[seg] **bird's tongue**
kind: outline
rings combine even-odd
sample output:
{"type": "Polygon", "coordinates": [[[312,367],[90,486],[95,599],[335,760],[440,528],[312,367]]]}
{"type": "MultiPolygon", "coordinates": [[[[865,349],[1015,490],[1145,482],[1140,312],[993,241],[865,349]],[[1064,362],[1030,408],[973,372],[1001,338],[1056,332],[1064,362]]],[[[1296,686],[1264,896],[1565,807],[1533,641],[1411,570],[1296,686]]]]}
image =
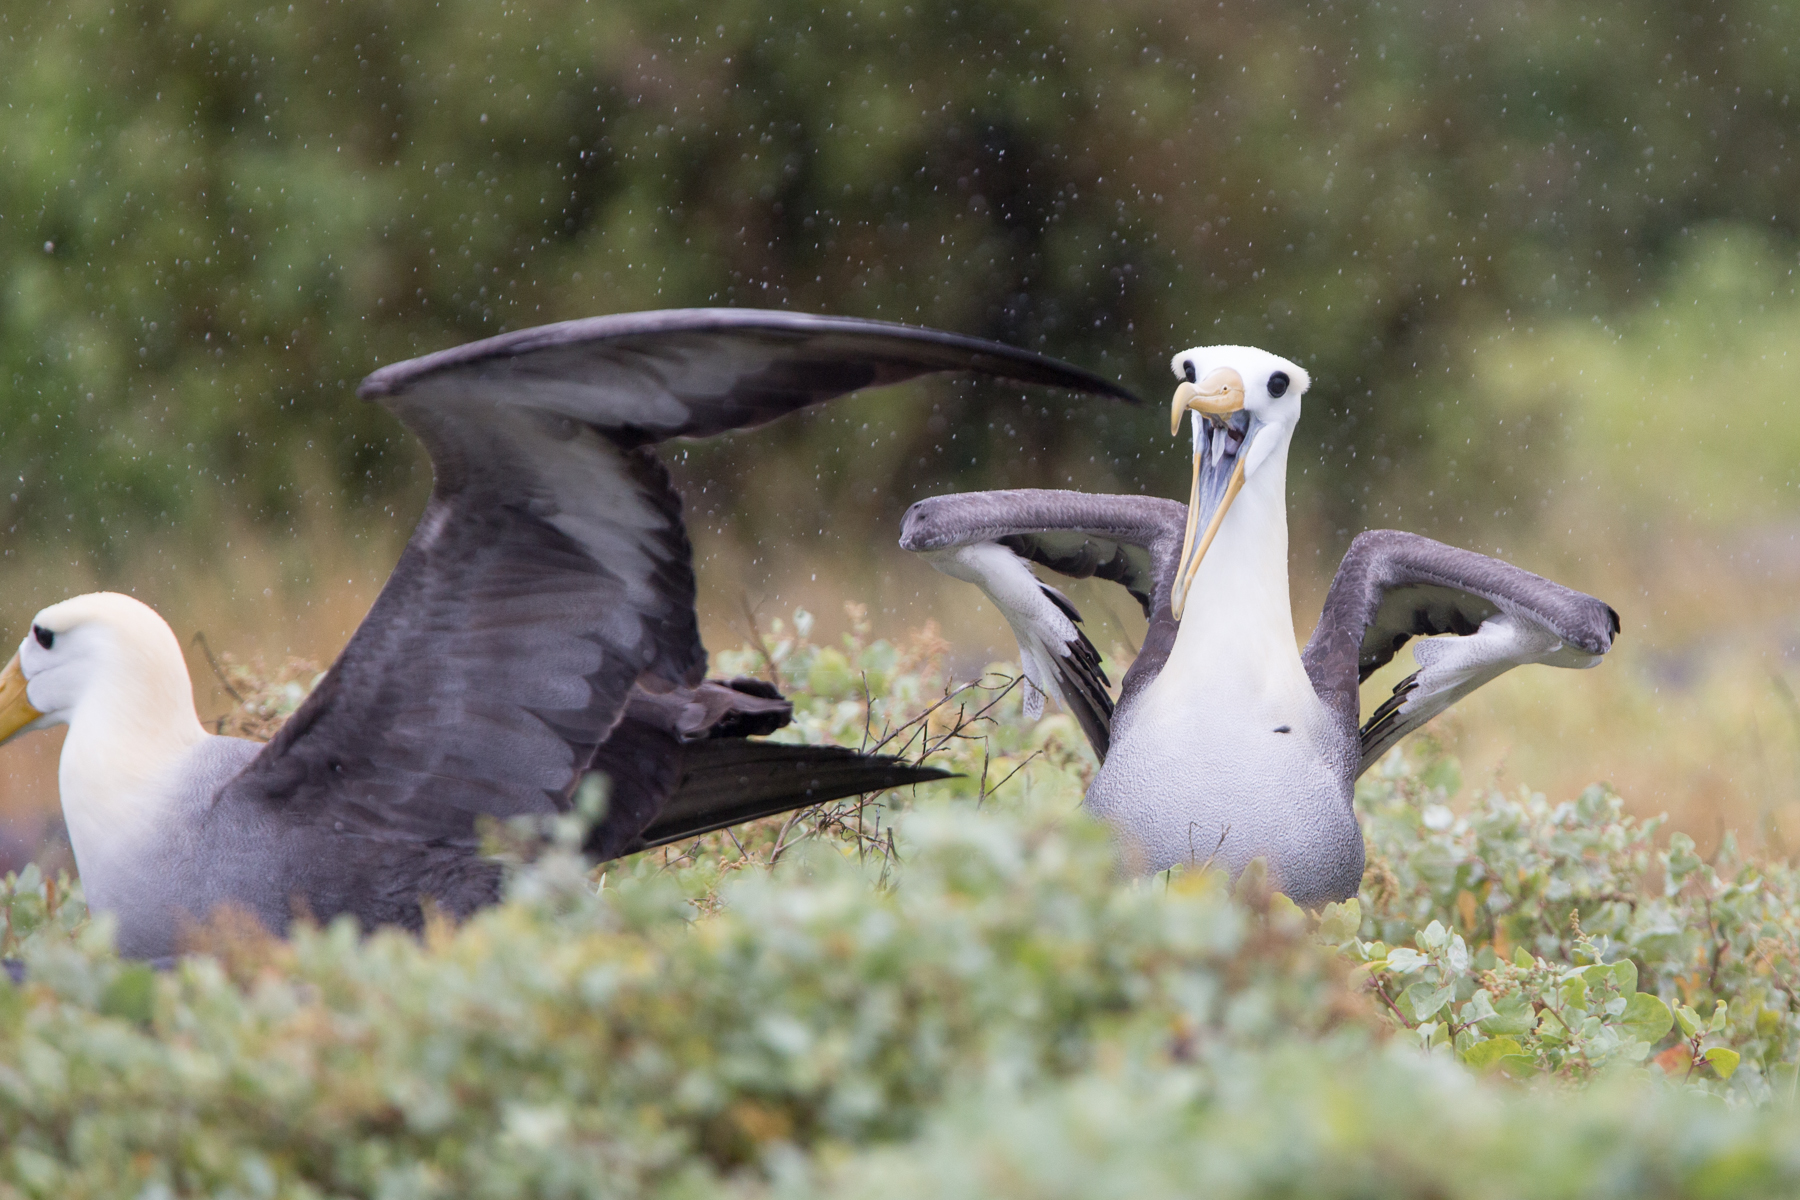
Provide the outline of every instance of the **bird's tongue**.
{"type": "Polygon", "coordinates": [[[1243,446],[1248,429],[1249,418],[1247,413],[1240,411],[1227,418],[1203,418],[1206,442],[1197,497],[1200,503],[1200,521],[1203,528],[1217,507],[1243,446]]]}

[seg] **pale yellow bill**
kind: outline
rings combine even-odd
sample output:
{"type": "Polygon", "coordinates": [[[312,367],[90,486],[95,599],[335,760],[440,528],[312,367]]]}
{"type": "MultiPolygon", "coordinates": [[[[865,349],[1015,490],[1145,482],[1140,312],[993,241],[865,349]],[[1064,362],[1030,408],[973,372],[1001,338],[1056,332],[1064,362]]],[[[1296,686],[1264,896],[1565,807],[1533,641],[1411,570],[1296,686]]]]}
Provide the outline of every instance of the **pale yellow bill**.
{"type": "MultiPolygon", "coordinates": [[[[1174,616],[1180,620],[1187,595],[1201,562],[1215,537],[1229,508],[1242,487],[1245,479],[1245,464],[1241,458],[1237,463],[1223,495],[1197,547],[1193,544],[1193,531],[1197,504],[1190,502],[1190,517],[1181,568],[1179,568],[1172,607],[1174,616]]],[[[1194,500],[1198,499],[1198,469],[1195,477],[1194,500]]]]}
{"type": "Polygon", "coordinates": [[[27,695],[27,682],[21,667],[19,655],[15,654],[0,673],[0,744],[9,739],[21,729],[44,715],[30,705],[27,695]]]}
{"type": "Polygon", "coordinates": [[[1218,368],[1196,384],[1184,382],[1178,385],[1173,397],[1171,431],[1172,436],[1179,433],[1182,419],[1189,409],[1212,415],[1225,415],[1242,409],[1244,404],[1244,385],[1240,373],[1233,368],[1218,368]]]}
{"type": "MultiPolygon", "coordinates": [[[[1244,482],[1244,461],[1240,458],[1207,528],[1197,544],[1195,538],[1200,497],[1200,479],[1203,451],[1196,451],[1193,460],[1193,476],[1183,548],[1172,592],[1172,613],[1179,620],[1184,609],[1186,598],[1200,563],[1217,533],[1224,517],[1244,482]]],[[[1196,384],[1184,382],[1178,385],[1172,401],[1172,434],[1179,434],[1181,422],[1186,412],[1192,410],[1211,415],[1222,416],[1243,409],[1244,387],[1241,375],[1233,368],[1218,368],[1196,384]]]]}

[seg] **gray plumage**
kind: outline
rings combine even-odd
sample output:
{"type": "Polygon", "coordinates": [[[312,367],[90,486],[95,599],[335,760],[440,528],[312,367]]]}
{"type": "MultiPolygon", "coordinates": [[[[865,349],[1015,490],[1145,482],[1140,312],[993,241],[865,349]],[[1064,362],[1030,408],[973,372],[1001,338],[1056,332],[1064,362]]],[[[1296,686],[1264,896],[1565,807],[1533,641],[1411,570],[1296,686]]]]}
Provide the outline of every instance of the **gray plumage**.
{"type": "Polygon", "coordinates": [[[1358,535],[1340,564],[1302,659],[1317,694],[1352,728],[1360,713],[1358,685],[1397,654],[1410,638],[1454,634],[1456,639],[1423,643],[1414,651],[1421,668],[1403,679],[1359,731],[1359,776],[1396,742],[1465,695],[1513,666],[1530,661],[1573,667],[1605,654],[1621,629],[1617,612],[1601,601],[1497,559],[1396,530],[1374,530],[1358,535]],[[1473,641],[1485,627],[1488,639],[1473,641]]]}
{"type": "MultiPolygon", "coordinates": [[[[1053,693],[1075,717],[1102,760],[1109,749],[1114,707],[1097,652],[1080,628],[1081,614],[1061,593],[1032,579],[1022,563],[1037,563],[1074,579],[1097,577],[1120,584],[1136,599],[1150,620],[1143,650],[1122,683],[1122,697],[1130,697],[1147,672],[1153,675],[1173,640],[1176,625],[1169,609],[1169,593],[1184,530],[1186,505],[1148,496],[1098,495],[1062,490],[1018,489],[925,498],[911,506],[903,518],[900,546],[925,556],[943,570],[958,550],[989,544],[1019,559],[1016,571],[1044,592],[1055,611],[996,600],[1020,639],[1022,654],[1029,661],[1028,642],[1042,645],[1055,683],[1037,687],[1053,693]]],[[[945,572],[978,584],[993,598],[993,583],[951,570],[945,572]]],[[[993,565],[1005,572],[1004,558],[993,565]]]]}
{"type": "MultiPolygon", "coordinates": [[[[386,367],[367,377],[358,392],[387,406],[427,447],[435,482],[423,516],[374,606],[310,696],[266,746],[209,736],[186,754],[168,818],[127,846],[96,850],[80,865],[97,906],[119,914],[121,951],[147,957],[170,953],[182,923],[231,902],[280,932],[296,912],[419,928],[424,897],[457,916],[498,898],[499,868],[479,855],[478,819],[563,812],[590,769],[612,777],[611,803],[588,848],[601,858],[837,796],[940,777],[942,771],[832,748],[743,743],[786,722],[788,707],[766,684],[704,680],[691,553],[676,492],[651,443],[750,427],[847,392],[947,370],[1115,396],[1128,394],[1101,378],[1042,356],[975,339],[888,323],[750,310],[690,310],[607,317],[525,330],[386,367]]],[[[27,638],[20,651],[29,663],[55,656],[27,638]]]]}
{"type": "MultiPolygon", "coordinates": [[[[1181,697],[1182,680],[1158,689],[1180,629],[1169,602],[1187,520],[1187,506],[1168,499],[1058,491],[1001,491],[933,497],[916,503],[903,518],[901,546],[927,556],[938,569],[980,585],[1013,626],[1028,660],[1034,639],[1054,656],[1050,689],[1079,719],[1103,765],[1089,793],[1089,805],[1119,828],[1138,864],[1149,869],[1216,859],[1236,870],[1256,854],[1274,858],[1282,888],[1304,905],[1353,895],[1363,870],[1362,841],[1349,800],[1355,779],[1400,738],[1476,687],[1523,662],[1588,667],[1609,649],[1620,623],[1610,606],[1496,559],[1391,529],[1364,533],[1353,542],[1331,586],[1317,627],[1301,658],[1306,678],[1328,718],[1322,723],[1271,717],[1234,730],[1221,748],[1218,732],[1240,718],[1240,700],[1224,691],[1181,697]],[[1098,658],[1066,601],[1067,624],[1030,603],[1028,561],[1077,578],[1107,578],[1129,589],[1150,619],[1143,648],[1121,682],[1117,706],[1091,696],[1098,658]],[[1359,727],[1358,685],[1414,637],[1431,638],[1415,650],[1420,667],[1359,727]],[[1179,747],[1212,747],[1211,772],[1179,747]],[[1187,713],[1170,714],[1171,697],[1191,699],[1187,713]],[[1247,772],[1243,782],[1220,777],[1222,769],[1247,772]],[[1193,821],[1181,815],[1185,804],[1196,804],[1193,821]]],[[[1232,687],[1261,694],[1241,678],[1232,687]]]]}

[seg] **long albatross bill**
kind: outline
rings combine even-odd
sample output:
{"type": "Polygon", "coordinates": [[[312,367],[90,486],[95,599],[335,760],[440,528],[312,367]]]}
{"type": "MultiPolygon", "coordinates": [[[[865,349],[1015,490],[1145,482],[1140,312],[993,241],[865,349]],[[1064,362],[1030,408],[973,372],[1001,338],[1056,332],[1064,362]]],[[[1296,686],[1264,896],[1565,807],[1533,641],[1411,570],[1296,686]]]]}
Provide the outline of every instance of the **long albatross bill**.
{"type": "Polygon", "coordinates": [[[1173,615],[1179,620],[1198,568],[1217,534],[1227,511],[1243,486],[1245,475],[1244,454],[1248,447],[1250,430],[1247,424],[1236,430],[1227,425],[1227,417],[1243,412],[1245,399],[1244,379],[1236,369],[1221,366],[1196,384],[1183,381],[1176,389],[1172,401],[1172,435],[1179,435],[1182,416],[1190,410],[1196,414],[1193,476],[1185,538],[1172,588],[1171,603],[1173,615]],[[1233,459],[1230,477],[1207,518],[1204,532],[1196,539],[1208,497],[1202,484],[1209,468],[1216,468],[1227,455],[1233,459]],[[1244,438],[1234,447],[1220,441],[1233,432],[1243,432],[1244,438]]]}
{"type": "Polygon", "coordinates": [[[946,575],[977,585],[1014,630],[1027,678],[1044,680],[1080,724],[1100,762],[1086,793],[1086,807],[1116,832],[1129,872],[1146,874],[1205,861],[1238,874],[1260,858],[1272,884],[1304,908],[1356,896],[1365,868],[1364,842],[1354,803],[1355,780],[1400,739],[1507,669],[1527,665],[1589,667],[1608,651],[1620,629],[1617,614],[1602,602],[1501,561],[1397,530],[1366,530],[1350,543],[1304,652],[1296,645],[1288,575],[1287,461],[1310,376],[1299,364],[1253,346],[1197,346],[1173,355],[1172,434],[1191,411],[1193,481],[1188,500],[1031,489],[927,497],[907,510],[900,542],[946,575]],[[1071,578],[1118,582],[1141,605],[1146,621],[1141,647],[1113,695],[1075,606],[1031,573],[1035,565],[1071,578]],[[1361,683],[1416,637],[1415,670],[1364,722],[1361,683]],[[1191,598],[1194,621],[1181,619],[1191,598]]]}
{"type": "Polygon", "coordinates": [[[3,743],[42,717],[41,713],[30,704],[27,693],[27,681],[22,669],[19,655],[17,652],[0,672],[0,743],[3,743]]]}
{"type": "Polygon", "coordinates": [[[1194,484],[1189,509],[1187,532],[1171,598],[1172,613],[1179,621],[1185,607],[1185,602],[1201,563],[1217,534],[1227,511],[1242,488],[1245,477],[1245,466],[1241,450],[1226,488],[1197,544],[1194,535],[1201,506],[1201,482],[1204,452],[1195,455],[1194,484]]]}

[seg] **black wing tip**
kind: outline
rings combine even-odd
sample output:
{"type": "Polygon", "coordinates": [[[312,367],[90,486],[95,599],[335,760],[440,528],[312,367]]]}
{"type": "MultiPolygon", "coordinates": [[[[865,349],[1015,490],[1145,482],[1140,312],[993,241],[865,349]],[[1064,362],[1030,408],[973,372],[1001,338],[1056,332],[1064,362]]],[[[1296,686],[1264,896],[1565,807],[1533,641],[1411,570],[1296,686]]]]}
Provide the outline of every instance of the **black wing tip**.
{"type": "Polygon", "coordinates": [[[1082,615],[1072,601],[1059,590],[1049,585],[1040,582],[1039,586],[1048,600],[1071,621],[1078,625],[1083,623],[1082,615]]]}
{"type": "Polygon", "coordinates": [[[837,746],[756,742],[738,742],[730,761],[720,760],[722,769],[709,769],[700,794],[689,795],[693,777],[685,779],[667,808],[634,841],[619,852],[622,856],[782,813],[813,807],[850,796],[869,794],[960,777],[959,773],[916,763],[895,756],[871,754],[837,746]]]}
{"type": "Polygon", "coordinates": [[[883,773],[888,781],[877,786],[862,789],[866,791],[879,791],[959,777],[960,773],[941,768],[908,762],[904,760],[896,759],[885,767],[883,773]]]}
{"type": "Polygon", "coordinates": [[[1115,707],[1107,688],[1108,682],[1097,651],[1083,632],[1078,629],[1076,639],[1066,644],[1054,663],[1064,704],[1085,734],[1099,759],[1103,762],[1110,748],[1110,727],[1115,707]]]}
{"type": "Polygon", "coordinates": [[[1419,671],[1414,671],[1396,684],[1390,696],[1381,703],[1362,728],[1360,735],[1365,743],[1383,726],[1391,722],[1409,697],[1419,686],[1419,671]]]}

